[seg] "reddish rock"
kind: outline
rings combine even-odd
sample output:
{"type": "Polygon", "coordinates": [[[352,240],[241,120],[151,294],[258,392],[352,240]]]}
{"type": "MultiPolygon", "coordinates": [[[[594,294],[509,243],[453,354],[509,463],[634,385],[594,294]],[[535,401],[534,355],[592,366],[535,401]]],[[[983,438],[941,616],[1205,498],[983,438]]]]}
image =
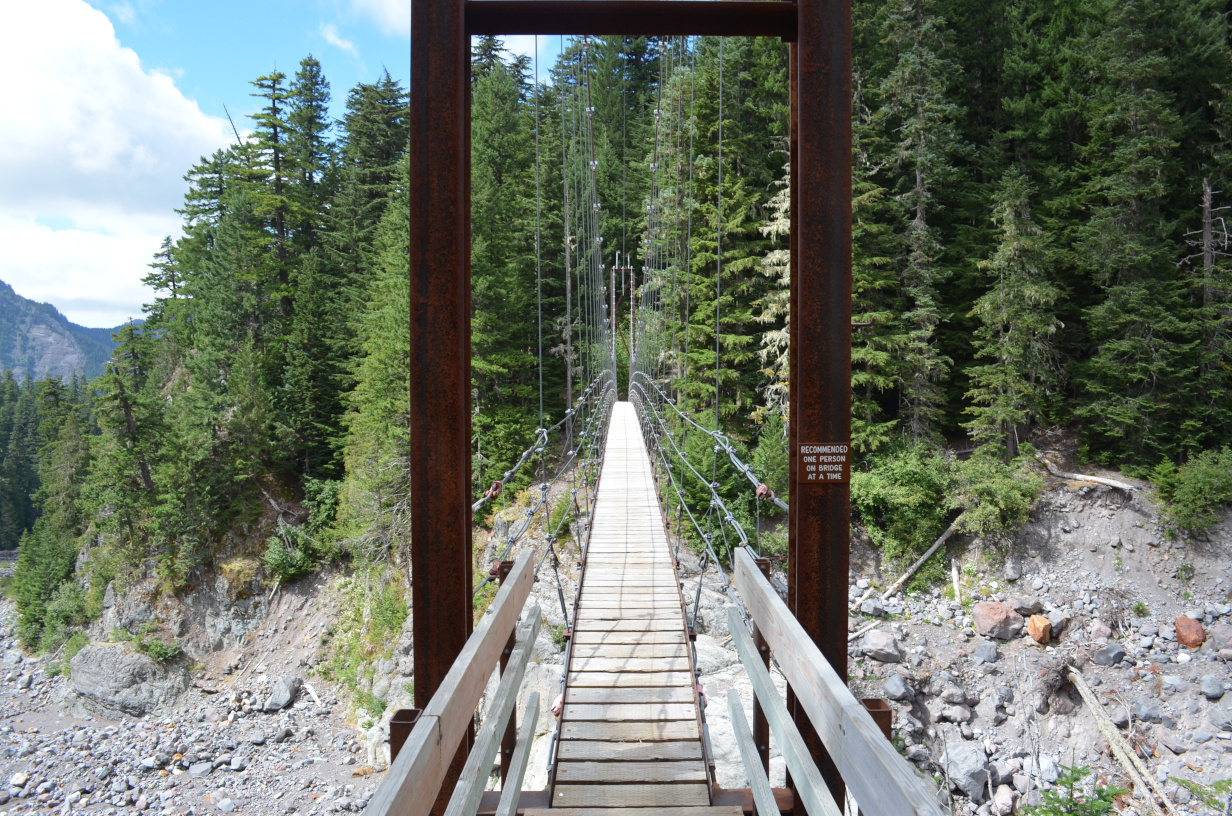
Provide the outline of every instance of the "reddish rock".
{"type": "Polygon", "coordinates": [[[1000,602],[986,601],[975,604],[972,613],[973,622],[978,633],[986,637],[991,637],[1004,640],[1015,637],[1021,633],[1024,623],[1023,617],[1006,604],[1000,602]]]}
{"type": "Polygon", "coordinates": [[[1051,623],[1047,617],[1040,615],[1032,615],[1027,622],[1027,631],[1031,638],[1041,645],[1046,645],[1050,642],[1051,636],[1051,623]]]}
{"type": "Polygon", "coordinates": [[[1206,641],[1206,633],[1199,622],[1184,616],[1176,616],[1175,623],[1176,638],[1179,645],[1194,649],[1199,647],[1206,641]]]}

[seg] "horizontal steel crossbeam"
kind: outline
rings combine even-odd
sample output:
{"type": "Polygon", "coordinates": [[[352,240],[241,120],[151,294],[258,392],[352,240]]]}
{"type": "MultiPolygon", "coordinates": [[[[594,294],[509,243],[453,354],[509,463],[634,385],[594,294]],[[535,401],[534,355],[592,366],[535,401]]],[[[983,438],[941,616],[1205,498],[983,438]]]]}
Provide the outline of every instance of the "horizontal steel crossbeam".
{"type": "Polygon", "coordinates": [[[467,0],[464,5],[466,33],[470,35],[564,35],[685,36],[768,36],[791,42],[797,39],[797,3],[786,0],[467,0]]]}

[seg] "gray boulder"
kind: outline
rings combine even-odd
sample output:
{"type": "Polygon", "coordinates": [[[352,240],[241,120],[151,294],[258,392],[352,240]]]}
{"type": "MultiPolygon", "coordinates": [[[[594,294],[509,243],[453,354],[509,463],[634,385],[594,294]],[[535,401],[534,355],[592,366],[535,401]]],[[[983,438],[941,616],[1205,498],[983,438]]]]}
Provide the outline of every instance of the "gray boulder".
{"type": "Polygon", "coordinates": [[[896,674],[891,676],[884,682],[883,691],[885,695],[888,699],[898,701],[904,701],[912,698],[913,694],[911,687],[904,678],[896,674]]]}
{"type": "Polygon", "coordinates": [[[942,758],[942,762],[952,785],[960,789],[974,802],[980,802],[986,793],[986,789],[989,778],[988,761],[983,748],[979,743],[972,741],[946,743],[942,758]]]}
{"type": "Polygon", "coordinates": [[[1217,701],[1221,699],[1225,692],[1222,680],[1216,676],[1210,675],[1206,675],[1201,678],[1199,689],[1202,694],[1212,701],[1217,701]]]}
{"type": "Polygon", "coordinates": [[[1106,666],[1111,666],[1119,664],[1126,656],[1126,650],[1119,644],[1114,642],[1107,645],[1096,651],[1092,657],[1092,662],[1097,665],[1106,666]]]}
{"type": "Polygon", "coordinates": [[[1163,722],[1165,714],[1161,704],[1157,701],[1144,698],[1141,698],[1133,704],[1134,715],[1137,720],[1152,723],[1159,723],[1163,722]]]}
{"type": "Polygon", "coordinates": [[[82,648],[70,663],[71,672],[65,700],[72,709],[80,708],[91,714],[113,719],[123,715],[139,717],[149,713],[164,715],[172,710],[189,687],[189,676],[179,664],[162,664],[134,650],[126,643],[91,643],[82,648]]]}
{"type": "Polygon", "coordinates": [[[263,710],[268,713],[279,711],[293,704],[302,685],[302,680],[294,676],[286,676],[276,682],[269,697],[263,706],[263,710]]]}
{"type": "Polygon", "coordinates": [[[1015,610],[1019,615],[1028,616],[1041,612],[1043,608],[1042,604],[1038,599],[1032,598],[1015,598],[1010,601],[1009,606],[1015,610]]]}
{"type": "Polygon", "coordinates": [[[984,663],[995,663],[999,656],[996,642],[990,640],[984,642],[974,650],[973,657],[977,662],[984,663]]]}
{"type": "Polygon", "coordinates": [[[888,633],[877,630],[873,630],[867,633],[863,638],[861,647],[863,655],[879,662],[896,663],[900,662],[903,657],[893,636],[888,633]]]}

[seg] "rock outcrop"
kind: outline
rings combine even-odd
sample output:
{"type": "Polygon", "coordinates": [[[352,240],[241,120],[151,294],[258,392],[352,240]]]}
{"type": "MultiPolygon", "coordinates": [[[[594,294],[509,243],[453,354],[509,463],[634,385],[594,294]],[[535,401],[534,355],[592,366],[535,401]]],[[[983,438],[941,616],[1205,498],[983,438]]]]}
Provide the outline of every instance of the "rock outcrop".
{"type": "Polygon", "coordinates": [[[84,647],[71,661],[71,676],[63,703],[75,712],[81,708],[90,714],[114,719],[124,715],[138,717],[150,713],[163,715],[173,709],[189,686],[188,673],[178,664],[162,664],[134,650],[126,643],[92,643],[84,647]]]}

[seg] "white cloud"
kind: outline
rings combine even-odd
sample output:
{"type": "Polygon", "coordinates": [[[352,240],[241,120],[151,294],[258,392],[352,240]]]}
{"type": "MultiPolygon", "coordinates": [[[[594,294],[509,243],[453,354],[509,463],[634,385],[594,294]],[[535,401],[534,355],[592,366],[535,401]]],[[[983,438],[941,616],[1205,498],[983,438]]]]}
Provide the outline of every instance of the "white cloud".
{"type": "Polygon", "coordinates": [[[131,25],[135,22],[136,12],[130,3],[126,2],[122,2],[109,6],[109,8],[119,22],[126,25],[131,25]]]}
{"type": "Polygon", "coordinates": [[[113,325],[140,311],[141,301],[151,296],[138,283],[162,236],[177,229],[172,209],[182,203],[184,172],[198,159],[227,144],[231,136],[226,119],[204,115],[196,103],[183,96],[169,75],[144,69],[136,53],[120,45],[108,16],[79,0],[42,0],[36,3],[10,4],[0,35],[0,74],[22,80],[0,84],[0,105],[12,126],[0,130],[0,278],[24,295],[54,303],[72,319],[91,325],[113,325]],[[72,224],[74,228],[54,231],[34,221],[72,224]]]}
{"type": "Polygon", "coordinates": [[[321,35],[328,43],[353,56],[359,58],[359,53],[354,43],[342,37],[338,32],[336,25],[322,23],[319,30],[321,35]]]}
{"type": "Polygon", "coordinates": [[[409,35],[410,29],[410,16],[411,0],[351,0],[352,6],[358,11],[377,20],[386,34],[396,34],[409,35]]]}
{"type": "MultiPolygon", "coordinates": [[[[77,229],[55,230],[32,221],[0,215],[0,246],[5,247],[0,263],[0,278],[11,283],[18,294],[36,301],[52,303],[73,322],[89,326],[116,326],[130,318],[142,318],[141,305],[151,294],[140,282],[161,239],[156,234],[139,232],[111,235],[77,229]]],[[[177,226],[173,215],[169,227],[177,226]]]]}

